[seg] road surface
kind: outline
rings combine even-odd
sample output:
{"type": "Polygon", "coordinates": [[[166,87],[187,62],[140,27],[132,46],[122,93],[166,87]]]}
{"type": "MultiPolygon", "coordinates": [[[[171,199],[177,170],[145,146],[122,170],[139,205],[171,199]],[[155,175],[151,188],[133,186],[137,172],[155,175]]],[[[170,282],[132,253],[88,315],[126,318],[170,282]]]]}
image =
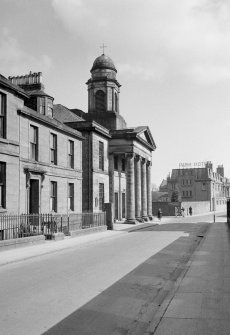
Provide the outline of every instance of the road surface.
{"type": "MultiPolygon", "coordinates": [[[[163,249],[180,239],[186,239],[189,235],[184,228],[180,229],[177,223],[171,229],[164,224],[161,231],[151,229],[138,231],[131,233],[125,231],[113,232],[109,238],[78,245],[76,240],[76,245],[68,249],[15,263],[6,265],[0,268],[1,283],[0,288],[0,314],[1,334],[8,335],[34,335],[42,334],[79,309],[92,299],[99,295],[119,280],[163,249]]],[[[180,217],[179,222],[183,221],[180,217]]]]}

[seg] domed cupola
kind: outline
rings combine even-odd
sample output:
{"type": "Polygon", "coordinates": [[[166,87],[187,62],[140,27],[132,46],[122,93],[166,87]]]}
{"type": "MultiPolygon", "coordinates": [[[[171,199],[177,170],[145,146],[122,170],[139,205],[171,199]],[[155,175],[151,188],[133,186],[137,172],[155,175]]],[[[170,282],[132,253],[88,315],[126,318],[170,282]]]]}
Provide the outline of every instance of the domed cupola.
{"type": "Polygon", "coordinates": [[[107,56],[103,53],[102,55],[96,58],[91,69],[91,77],[86,84],[88,85],[88,95],[89,99],[88,112],[112,112],[119,113],[119,99],[120,85],[116,79],[116,75],[117,71],[114,63],[111,58],[107,56]]]}
{"type": "Polygon", "coordinates": [[[117,72],[116,68],[115,67],[114,63],[111,58],[107,56],[104,54],[102,54],[102,55],[96,58],[93,64],[93,66],[90,72],[92,73],[94,70],[109,69],[114,71],[117,72]]]}

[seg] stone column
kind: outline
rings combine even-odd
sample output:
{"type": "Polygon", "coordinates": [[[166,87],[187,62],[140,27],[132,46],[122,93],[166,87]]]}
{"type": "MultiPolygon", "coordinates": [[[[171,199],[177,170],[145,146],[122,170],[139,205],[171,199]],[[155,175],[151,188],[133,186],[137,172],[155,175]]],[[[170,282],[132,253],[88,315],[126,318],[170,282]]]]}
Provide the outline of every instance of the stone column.
{"type": "Polygon", "coordinates": [[[109,229],[113,229],[114,215],[114,158],[113,154],[110,153],[109,156],[109,201],[111,205],[111,220],[110,224],[109,229]]]}
{"type": "Polygon", "coordinates": [[[146,169],[146,159],[142,158],[141,167],[141,189],[142,207],[142,218],[146,221],[148,221],[147,212],[147,186],[146,169]]]}
{"type": "Polygon", "coordinates": [[[154,219],[153,218],[152,213],[152,197],[151,176],[151,168],[152,164],[149,160],[147,163],[147,214],[150,220],[154,219]]]}
{"type": "Polygon", "coordinates": [[[127,154],[126,175],[126,223],[135,223],[135,199],[134,180],[134,155],[133,153],[131,154],[127,154]]]}
{"type": "Polygon", "coordinates": [[[142,220],[141,209],[141,159],[139,155],[138,154],[135,158],[135,214],[137,221],[142,220]]]}
{"type": "Polygon", "coordinates": [[[118,158],[118,172],[119,182],[118,203],[118,208],[119,206],[118,212],[119,220],[122,220],[122,200],[121,183],[121,155],[119,155],[118,158]]]}

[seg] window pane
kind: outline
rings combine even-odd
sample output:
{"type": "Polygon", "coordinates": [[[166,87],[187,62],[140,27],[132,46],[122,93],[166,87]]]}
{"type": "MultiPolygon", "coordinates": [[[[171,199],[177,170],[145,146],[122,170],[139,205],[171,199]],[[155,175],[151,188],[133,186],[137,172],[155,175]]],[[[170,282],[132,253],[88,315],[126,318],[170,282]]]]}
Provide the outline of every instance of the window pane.
{"type": "Polygon", "coordinates": [[[71,156],[73,153],[73,141],[68,141],[68,152],[71,156]]]}
{"type": "Polygon", "coordinates": [[[54,151],[55,150],[51,149],[51,163],[54,163],[55,162],[54,155],[54,151]]]}
{"type": "Polygon", "coordinates": [[[44,115],[45,115],[45,98],[40,98],[40,113],[44,115]]]}
{"type": "Polygon", "coordinates": [[[34,143],[35,135],[35,131],[33,126],[31,126],[30,129],[30,142],[33,143],[34,143]]]}
{"type": "Polygon", "coordinates": [[[4,163],[0,163],[0,184],[4,183],[4,178],[5,180],[4,175],[4,169],[5,171],[4,167],[4,163]]]}
{"type": "Polygon", "coordinates": [[[35,144],[31,143],[30,146],[30,151],[31,155],[30,158],[34,160],[36,159],[35,144]]]}
{"type": "Polygon", "coordinates": [[[57,164],[57,135],[53,134],[50,134],[50,157],[51,163],[56,164],[57,164]]]}
{"type": "Polygon", "coordinates": [[[68,166],[72,168],[74,168],[74,142],[69,140],[68,143],[68,166]]]}
{"type": "Polygon", "coordinates": [[[30,126],[30,158],[34,160],[37,160],[38,158],[38,128],[33,126],[30,126]]]}
{"type": "Polygon", "coordinates": [[[74,185],[75,184],[71,183],[69,184],[68,185],[68,209],[73,210],[74,210],[74,185]]]}
{"type": "Polygon", "coordinates": [[[6,96],[4,94],[0,94],[0,115],[5,115],[6,113],[6,96]]]}
{"type": "Polygon", "coordinates": [[[5,207],[5,194],[6,190],[5,179],[5,164],[7,163],[3,162],[0,162],[0,207],[6,208],[5,207]]]}
{"type": "Polygon", "coordinates": [[[0,116],[0,137],[3,138],[4,136],[4,118],[0,116]]]}
{"type": "Polygon", "coordinates": [[[6,96],[2,94],[0,94],[0,136],[1,138],[5,138],[5,126],[6,110],[6,96]]]}
{"type": "Polygon", "coordinates": [[[103,210],[104,200],[104,185],[103,183],[99,183],[99,210],[103,210]]]}
{"type": "Polygon", "coordinates": [[[99,169],[105,170],[104,169],[104,144],[103,142],[99,142],[99,169]]]}
{"type": "Polygon", "coordinates": [[[57,210],[57,183],[55,182],[51,182],[50,185],[50,208],[51,210],[56,212],[57,210]]]}
{"type": "Polygon", "coordinates": [[[5,206],[3,204],[3,187],[4,186],[0,185],[0,207],[1,207],[5,206]]]}

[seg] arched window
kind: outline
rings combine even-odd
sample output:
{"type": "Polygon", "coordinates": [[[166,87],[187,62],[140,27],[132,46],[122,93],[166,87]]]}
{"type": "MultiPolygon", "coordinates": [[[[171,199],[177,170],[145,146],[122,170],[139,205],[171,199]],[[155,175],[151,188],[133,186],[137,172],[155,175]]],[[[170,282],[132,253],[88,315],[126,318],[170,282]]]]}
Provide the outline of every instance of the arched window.
{"type": "Polygon", "coordinates": [[[115,112],[118,112],[118,97],[116,92],[115,95],[115,112]]]}
{"type": "Polygon", "coordinates": [[[95,95],[95,103],[96,111],[102,112],[106,111],[106,102],[105,95],[104,91],[100,90],[98,90],[95,95]]]}

